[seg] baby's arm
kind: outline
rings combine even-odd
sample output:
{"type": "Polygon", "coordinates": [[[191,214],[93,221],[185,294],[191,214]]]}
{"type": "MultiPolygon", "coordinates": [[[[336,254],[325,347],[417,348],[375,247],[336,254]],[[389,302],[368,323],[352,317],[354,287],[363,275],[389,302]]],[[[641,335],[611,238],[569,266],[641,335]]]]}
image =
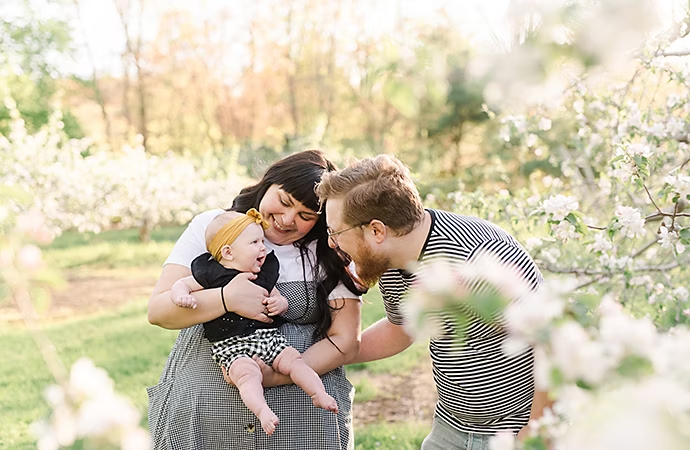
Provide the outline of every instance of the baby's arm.
{"type": "Polygon", "coordinates": [[[196,300],[190,293],[196,291],[204,289],[195,279],[192,275],[178,280],[174,283],[170,291],[170,296],[173,303],[180,307],[195,309],[197,306],[196,300]]]}
{"type": "Polygon", "coordinates": [[[275,316],[280,315],[286,312],[288,308],[288,302],[286,298],[280,294],[280,293],[275,287],[271,292],[269,297],[266,298],[264,302],[268,311],[267,315],[271,316],[275,316]]]}

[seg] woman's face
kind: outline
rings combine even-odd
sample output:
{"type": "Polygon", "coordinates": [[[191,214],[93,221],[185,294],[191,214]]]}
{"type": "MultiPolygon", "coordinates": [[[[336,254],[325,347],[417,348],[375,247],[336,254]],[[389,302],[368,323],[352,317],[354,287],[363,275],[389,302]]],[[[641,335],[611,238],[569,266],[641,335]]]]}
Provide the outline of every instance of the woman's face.
{"type": "Polygon", "coordinates": [[[293,243],[304,237],[313,227],[317,222],[319,216],[316,212],[308,208],[296,200],[278,185],[272,185],[267,191],[261,201],[259,207],[259,211],[270,226],[265,232],[266,239],[277,245],[284,245],[293,243]]]}

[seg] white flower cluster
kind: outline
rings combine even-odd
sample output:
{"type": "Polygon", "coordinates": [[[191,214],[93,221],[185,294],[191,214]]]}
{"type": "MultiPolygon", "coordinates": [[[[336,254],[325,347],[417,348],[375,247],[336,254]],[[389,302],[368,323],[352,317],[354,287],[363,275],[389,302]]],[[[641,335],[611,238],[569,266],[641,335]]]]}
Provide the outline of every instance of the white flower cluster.
{"type": "Polygon", "coordinates": [[[35,208],[43,212],[56,230],[72,229],[97,232],[113,227],[152,227],[160,223],[184,223],[201,210],[223,206],[247,183],[247,179],[236,176],[230,177],[204,178],[190,160],[171,154],[161,156],[149,155],[142,146],[126,147],[116,152],[96,152],[90,155],[89,140],[66,140],[56,117],[49,126],[32,135],[28,133],[21,119],[13,121],[9,139],[0,136],[0,183],[32,194],[35,199],[35,208]]]}
{"type": "MultiPolygon", "coordinates": [[[[529,321],[519,322],[523,315],[510,313],[511,309],[523,307],[533,299],[528,297],[522,303],[509,305],[505,314],[509,321],[509,331],[513,339],[524,340],[534,347],[536,380],[539,389],[550,391],[555,403],[553,407],[554,414],[547,412],[544,419],[531,424],[531,434],[549,437],[554,448],[580,449],[602,449],[615,448],[638,449],[655,448],[662,441],[664,449],[686,449],[690,439],[686,424],[690,417],[690,330],[683,328],[660,334],[648,319],[636,319],[625,312],[619,304],[609,297],[603,298],[599,310],[600,319],[597,328],[586,328],[576,321],[551,314],[547,307],[540,322],[529,321]],[[626,375],[626,365],[636,363],[646,367],[626,375]],[[577,383],[585,383],[589,389],[579,388],[577,383]],[[535,323],[536,331],[528,328],[535,323]]],[[[677,290],[680,297],[687,295],[687,290],[677,290]]],[[[502,440],[497,439],[496,448],[501,448],[502,440]]],[[[540,301],[535,300],[535,304],[543,306],[540,301]]]]}
{"type": "Polygon", "coordinates": [[[562,221],[558,223],[551,225],[551,230],[554,236],[563,242],[565,242],[571,239],[576,239],[582,236],[577,232],[575,226],[570,223],[566,221],[562,221]]]}
{"type": "Polygon", "coordinates": [[[596,252],[600,253],[610,251],[613,247],[613,243],[608,238],[605,233],[598,233],[593,237],[595,238],[594,243],[587,246],[587,252],[596,252]]]}
{"type": "Polygon", "coordinates": [[[570,213],[577,210],[579,206],[579,202],[575,197],[558,194],[559,195],[552,196],[542,202],[541,208],[552,221],[561,221],[570,213]]]}
{"type": "Polygon", "coordinates": [[[139,427],[140,414],[127,399],[115,393],[112,381],[105,370],[95,367],[92,361],[87,358],[81,358],[75,362],[71,369],[68,386],[52,385],[45,392],[45,397],[53,411],[49,419],[33,423],[32,428],[38,439],[37,446],[38,450],[53,450],[74,445],[78,441],[88,441],[94,449],[112,446],[126,450],[144,450],[149,448],[149,437],[147,432],[139,427]]]}
{"type": "Polygon", "coordinates": [[[664,181],[672,186],[675,192],[679,195],[681,199],[687,199],[690,194],[690,176],[674,175],[668,175],[664,181]]]}
{"type": "Polygon", "coordinates": [[[639,236],[643,236],[646,232],[645,225],[645,220],[642,216],[641,212],[636,208],[620,205],[618,205],[615,212],[616,220],[615,228],[620,229],[624,237],[634,238],[639,236]]]}
{"type": "Polygon", "coordinates": [[[673,248],[677,254],[682,254],[685,250],[685,245],[680,241],[680,237],[676,226],[671,229],[664,224],[659,227],[658,233],[658,238],[661,248],[673,248]]]}
{"type": "MultiPolygon", "coordinates": [[[[634,319],[610,296],[605,296],[594,313],[598,320],[585,326],[567,314],[574,285],[562,279],[546,281],[537,291],[529,291],[515,271],[489,256],[477,264],[451,265],[438,261],[421,273],[414,290],[405,302],[417,304],[417,310],[447,308],[451,310],[467,300],[468,293],[463,284],[478,277],[494,286],[498,292],[510,300],[498,321],[505,327],[509,335],[503,349],[509,356],[531,345],[535,355],[535,374],[538,390],[548,390],[555,403],[542,418],[530,424],[530,434],[548,437],[554,449],[601,449],[618,448],[635,449],[660,448],[676,450],[685,449],[690,441],[687,424],[690,419],[690,330],[681,328],[665,333],[659,332],[648,318],[634,319]]],[[[492,440],[490,448],[497,450],[523,448],[508,435],[498,435],[492,440]]],[[[690,298],[687,288],[679,287],[672,291],[679,298],[690,298]]]]}

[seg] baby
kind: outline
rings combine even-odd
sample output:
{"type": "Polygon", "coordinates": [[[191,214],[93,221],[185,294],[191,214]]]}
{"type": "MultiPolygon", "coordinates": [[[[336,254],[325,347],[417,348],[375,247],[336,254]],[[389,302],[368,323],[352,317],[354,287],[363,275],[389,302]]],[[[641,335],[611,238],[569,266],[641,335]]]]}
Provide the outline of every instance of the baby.
{"type": "MultiPolygon", "coordinates": [[[[290,376],[294,383],[310,395],[315,406],[338,413],[336,400],[327,393],[318,375],[303,361],[299,352],[288,344],[278,328],[284,321],[278,317],[271,324],[245,318],[227,310],[221,288],[221,298],[227,314],[204,324],[205,336],[212,344],[212,355],[215,362],[226,369],[229,377],[238,389],[245,404],[259,419],[266,434],[272,435],[280,421],[266,403],[262,383],[263,377],[259,365],[252,357],[256,355],[278,372],[290,376]]],[[[210,223],[206,231],[207,252],[195,258],[191,265],[192,276],[178,280],[171,289],[171,300],[180,307],[196,308],[196,301],[190,293],[203,289],[223,287],[240,272],[254,272],[258,277],[252,281],[270,292],[265,313],[276,317],[288,309],[288,301],[274,288],[278,278],[279,263],[273,252],[266,254],[264,243],[264,230],[269,226],[258,211],[252,208],[245,214],[234,212],[226,212],[219,215],[210,223]]]]}

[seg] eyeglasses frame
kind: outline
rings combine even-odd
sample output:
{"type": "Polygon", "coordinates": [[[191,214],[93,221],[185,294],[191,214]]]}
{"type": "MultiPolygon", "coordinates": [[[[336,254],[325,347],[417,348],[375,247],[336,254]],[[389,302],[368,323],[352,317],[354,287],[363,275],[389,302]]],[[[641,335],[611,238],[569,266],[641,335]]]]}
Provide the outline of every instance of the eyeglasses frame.
{"type": "Polygon", "coordinates": [[[341,230],[332,232],[327,227],[326,231],[329,239],[331,239],[333,243],[337,245],[337,240],[336,236],[347,231],[367,225],[371,222],[370,221],[368,222],[364,222],[360,224],[341,230]]]}

